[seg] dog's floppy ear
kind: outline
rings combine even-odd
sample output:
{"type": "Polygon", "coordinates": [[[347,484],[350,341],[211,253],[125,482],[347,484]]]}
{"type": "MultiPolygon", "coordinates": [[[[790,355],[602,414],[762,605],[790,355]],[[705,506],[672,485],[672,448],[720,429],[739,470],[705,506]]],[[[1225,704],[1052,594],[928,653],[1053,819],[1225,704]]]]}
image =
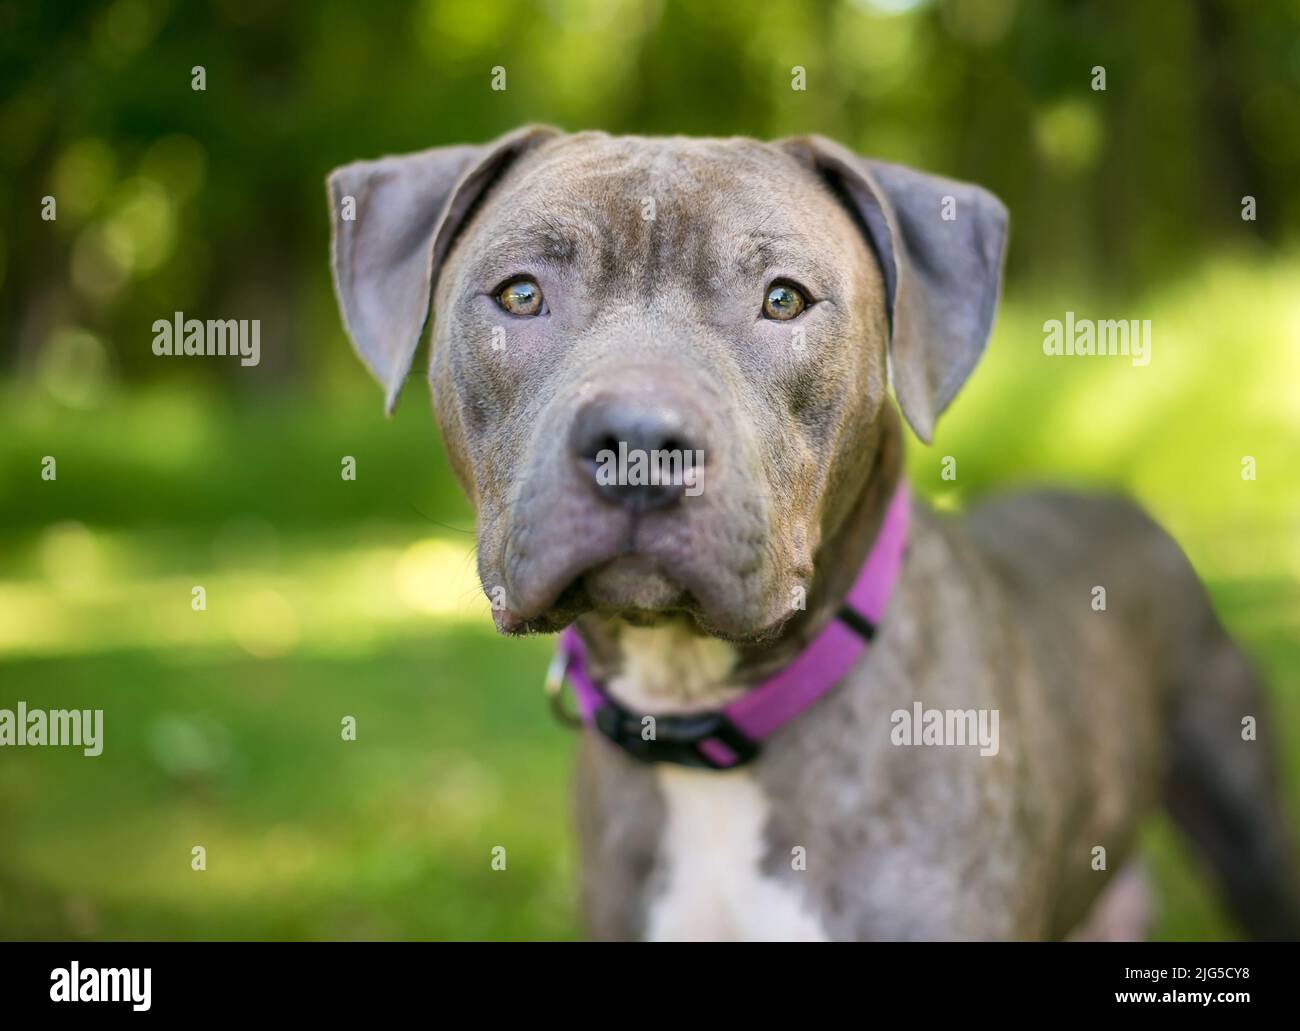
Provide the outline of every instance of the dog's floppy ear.
{"type": "Polygon", "coordinates": [[[1000,289],[1008,219],[1006,208],[995,196],[978,186],[937,177],[902,166],[859,157],[834,142],[816,135],[782,141],[788,150],[810,163],[856,211],[883,270],[891,323],[890,357],[896,395],[908,421],[922,441],[931,442],[936,420],[952,400],[982,355],[992,326],[1000,289]]]}
{"type": "Polygon", "coordinates": [[[427,318],[434,281],[456,234],[470,210],[508,164],[537,143],[559,134],[557,129],[530,125],[483,146],[447,146],[412,154],[351,163],[333,171],[327,180],[332,226],[331,260],[335,292],[354,348],[386,390],[386,410],[391,414],[413,361],[427,318]]]}

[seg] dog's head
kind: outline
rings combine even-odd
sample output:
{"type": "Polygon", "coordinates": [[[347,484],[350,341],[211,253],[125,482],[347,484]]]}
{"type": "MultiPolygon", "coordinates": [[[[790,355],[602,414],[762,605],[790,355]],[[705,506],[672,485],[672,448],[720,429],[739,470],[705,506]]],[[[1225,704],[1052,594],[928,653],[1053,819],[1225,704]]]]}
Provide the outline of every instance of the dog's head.
{"type": "Polygon", "coordinates": [[[335,285],[348,329],[360,355],[385,387],[391,410],[412,364],[432,300],[431,379],[437,416],[457,474],[477,509],[479,572],[502,631],[554,630],[590,608],[639,622],[685,612],[707,633],[737,640],[758,640],[781,626],[812,577],[818,545],[848,513],[870,473],[890,367],[900,407],[923,440],[975,365],[988,337],[998,294],[1007,218],[1001,203],[980,188],[865,159],[817,136],[769,143],[745,139],[623,138],[534,127],[479,147],[450,147],[344,166],[329,177],[335,285]]]}

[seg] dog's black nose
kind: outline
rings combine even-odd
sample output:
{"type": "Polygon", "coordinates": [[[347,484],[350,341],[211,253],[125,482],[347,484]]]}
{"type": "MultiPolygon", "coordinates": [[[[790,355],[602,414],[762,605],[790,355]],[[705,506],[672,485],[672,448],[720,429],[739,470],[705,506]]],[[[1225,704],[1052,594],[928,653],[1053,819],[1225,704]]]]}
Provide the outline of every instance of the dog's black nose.
{"type": "Polygon", "coordinates": [[[704,452],[697,435],[691,431],[685,418],[671,407],[642,399],[632,400],[614,397],[591,400],[580,409],[570,429],[570,450],[602,500],[639,511],[657,509],[676,503],[684,494],[697,493],[702,484],[704,452]]]}

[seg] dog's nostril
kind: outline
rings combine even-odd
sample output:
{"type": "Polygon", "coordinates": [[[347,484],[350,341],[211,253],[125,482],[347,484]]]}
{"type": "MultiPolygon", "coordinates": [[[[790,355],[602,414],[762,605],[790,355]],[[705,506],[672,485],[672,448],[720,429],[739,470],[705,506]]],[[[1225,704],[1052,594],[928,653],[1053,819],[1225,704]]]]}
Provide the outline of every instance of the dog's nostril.
{"type": "Polygon", "coordinates": [[[619,451],[619,440],[610,434],[601,439],[598,445],[597,451],[595,455],[589,456],[594,458],[599,456],[603,452],[608,452],[617,455],[619,451]]]}
{"type": "Polygon", "coordinates": [[[641,404],[613,399],[601,399],[586,404],[576,415],[570,431],[569,448],[582,465],[583,474],[603,501],[638,510],[660,508],[678,501],[685,493],[691,476],[687,468],[702,448],[694,434],[688,432],[684,417],[671,407],[650,401],[641,404]]]}

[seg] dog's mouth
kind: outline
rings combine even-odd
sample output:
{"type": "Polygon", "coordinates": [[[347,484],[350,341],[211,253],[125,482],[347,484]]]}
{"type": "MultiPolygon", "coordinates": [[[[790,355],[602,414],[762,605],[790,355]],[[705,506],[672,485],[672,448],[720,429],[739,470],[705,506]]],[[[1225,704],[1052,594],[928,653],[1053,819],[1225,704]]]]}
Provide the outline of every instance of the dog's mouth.
{"type": "Polygon", "coordinates": [[[634,625],[649,626],[683,613],[699,613],[699,604],[690,591],[652,559],[641,554],[626,554],[607,559],[577,573],[556,592],[553,599],[535,612],[516,612],[498,609],[495,613],[498,629],[507,634],[555,632],[586,612],[597,612],[604,616],[618,618],[634,625]]]}
{"type": "Polygon", "coordinates": [[[607,615],[616,615],[633,622],[652,622],[666,613],[682,611],[694,603],[691,595],[653,560],[638,554],[615,558],[590,570],[580,577],[580,583],[593,609],[607,615]]]}
{"type": "Polygon", "coordinates": [[[511,636],[539,633],[557,633],[583,615],[593,613],[639,627],[650,627],[686,617],[700,634],[749,646],[779,637],[794,610],[781,610],[751,623],[744,612],[732,612],[720,605],[716,590],[710,593],[711,576],[689,577],[676,573],[648,555],[632,553],[601,560],[570,577],[552,596],[529,611],[493,609],[498,631],[511,636]]]}
{"type": "Polygon", "coordinates": [[[508,635],[558,632],[587,613],[644,627],[670,619],[688,618],[701,634],[742,643],[767,635],[789,612],[783,601],[801,571],[783,560],[782,539],[773,536],[762,499],[751,499],[719,473],[708,496],[689,496],[646,508],[631,506],[621,496],[611,500],[584,483],[564,479],[573,467],[566,464],[559,476],[523,478],[512,505],[504,507],[501,521],[491,524],[490,547],[480,547],[492,559],[480,568],[499,632],[508,635]]]}

